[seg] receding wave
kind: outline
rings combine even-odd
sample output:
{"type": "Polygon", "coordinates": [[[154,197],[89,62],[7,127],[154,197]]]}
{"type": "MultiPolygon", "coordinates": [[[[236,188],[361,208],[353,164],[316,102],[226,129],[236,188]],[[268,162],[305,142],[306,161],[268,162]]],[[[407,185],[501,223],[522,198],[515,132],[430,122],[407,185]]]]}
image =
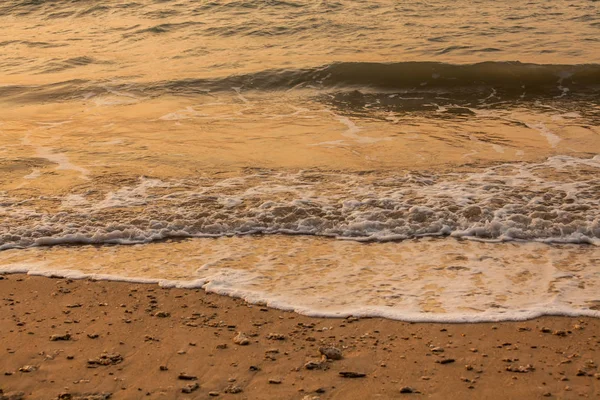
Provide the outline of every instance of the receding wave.
{"type": "Polygon", "coordinates": [[[83,187],[65,196],[23,200],[3,194],[0,198],[3,210],[1,224],[0,249],[18,248],[58,244],[107,243],[133,244],[178,237],[210,237],[265,234],[297,234],[323,236],[360,241],[386,241],[428,236],[447,236],[486,241],[535,241],[561,243],[586,243],[600,245],[600,211],[597,206],[599,189],[600,157],[585,159],[557,155],[542,163],[503,164],[464,174],[437,174],[411,173],[399,176],[387,173],[348,174],[335,172],[303,171],[296,173],[262,171],[220,180],[205,178],[194,180],[166,181],[149,178],[141,178],[119,188],[101,193],[96,189],[83,187]]]}
{"type": "Polygon", "coordinates": [[[371,316],[418,322],[470,322],[524,320],[546,315],[560,315],[600,317],[599,275],[600,246],[557,245],[549,246],[539,243],[504,243],[494,244],[446,239],[423,239],[397,243],[378,243],[369,245],[304,236],[296,237],[270,235],[264,236],[170,241],[139,246],[60,246],[0,252],[0,273],[22,273],[78,279],[86,278],[132,282],[157,283],[164,287],[201,288],[210,292],[242,298],[246,301],[320,317],[371,316]]]}

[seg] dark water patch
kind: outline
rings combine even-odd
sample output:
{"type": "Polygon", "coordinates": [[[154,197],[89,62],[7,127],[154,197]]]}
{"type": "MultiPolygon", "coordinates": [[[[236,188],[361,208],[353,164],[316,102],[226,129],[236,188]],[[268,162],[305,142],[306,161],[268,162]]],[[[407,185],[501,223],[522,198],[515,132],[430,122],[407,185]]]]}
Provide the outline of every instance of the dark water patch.
{"type": "Polygon", "coordinates": [[[462,46],[454,45],[444,48],[444,49],[437,52],[437,54],[446,54],[457,51],[463,50],[467,50],[472,48],[472,46],[462,46]]]}
{"type": "Polygon", "coordinates": [[[62,82],[45,85],[14,85],[0,86],[0,100],[10,101],[16,103],[51,102],[70,99],[77,94],[83,94],[86,87],[88,87],[89,82],[84,80],[70,80],[62,82]]]}
{"type": "Polygon", "coordinates": [[[56,19],[67,18],[73,16],[75,13],[75,11],[64,11],[62,12],[58,12],[47,15],[46,19],[56,19]]]}
{"type": "Polygon", "coordinates": [[[128,3],[116,5],[114,7],[116,8],[123,9],[127,9],[140,8],[145,6],[141,4],[136,2],[130,2],[128,3]]]}
{"type": "Polygon", "coordinates": [[[92,7],[80,12],[77,16],[96,16],[100,15],[105,14],[111,10],[111,8],[105,5],[96,5],[92,7]]]}
{"type": "Polygon", "coordinates": [[[7,174],[12,172],[16,170],[31,170],[34,168],[42,168],[52,164],[52,162],[44,158],[31,157],[33,158],[24,158],[12,159],[8,158],[0,160],[0,172],[3,174],[7,174]]]}
{"type": "MultiPolygon", "coordinates": [[[[362,92],[357,90],[320,94],[312,97],[312,101],[324,104],[337,114],[363,120],[377,120],[383,122],[396,118],[413,118],[417,116],[432,121],[437,120],[441,121],[446,120],[454,123],[462,121],[471,121],[476,124],[487,118],[496,119],[498,115],[525,109],[535,113],[543,114],[560,112],[577,114],[578,118],[576,124],[583,127],[587,124],[594,126],[600,123],[600,110],[597,97],[573,96],[568,98],[544,97],[530,95],[507,98],[497,91],[481,90],[445,92],[441,97],[439,92],[422,90],[418,92],[405,91],[393,93],[362,92]]],[[[509,118],[503,118],[503,123],[521,128],[530,129],[525,123],[509,118]]]]}
{"type": "Polygon", "coordinates": [[[257,32],[255,31],[261,28],[255,24],[246,24],[242,25],[238,25],[232,26],[233,25],[225,26],[211,26],[203,29],[202,33],[207,36],[228,37],[236,36],[241,35],[246,35],[250,32],[257,32]]]}
{"type": "Polygon", "coordinates": [[[144,17],[152,19],[162,19],[179,15],[181,13],[176,10],[170,9],[172,10],[157,10],[151,11],[144,13],[144,17]]]}
{"type": "Polygon", "coordinates": [[[8,41],[4,41],[0,42],[0,47],[7,46],[11,44],[18,43],[20,43],[20,41],[16,40],[6,40],[8,41]]]}
{"type": "Polygon", "coordinates": [[[43,70],[38,74],[53,73],[60,72],[69,69],[78,67],[85,66],[92,64],[106,64],[106,62],[101,62],[94,59],[90,57],[85,56],[81,56],[67,59],[68,60],[54,61],[48,62],[43,70]]]}
{"type": "Polygon", "coordinates": [[[63,47],[68,46],[68,44],[62,43],[58,43],[40,42],[22,41],[21,43],[29,47],[34,48],[52,48],[63,47]]]}
{"type": "Polygon", "coordinates": [[[598,17],[597,13],[593,15],[591,14],[587,14],[572,18],[571,19],[571,20],[581,22],[587,22],[592,21],[598,19],[598,17]]]}
{"type": "Polygon", "coordinates": [[[278,0],[270,0],[265,2],[264,3],[264,7],[281,7],[298,8],[302,8],[306,7],[306,4],[301,2],[288,1],[278,0]]]}
{"type": "Polygon", "coordinates": [[[200,22],[188,21],[190,22],[174,23],[169,23],[161,24],[139,30],[129,33],[123,35],[123,37],[127,38],[140,35],[151,34],[158,34],[169,33],[192,26],[198,25],[202,25],[204,23],[200,22]]]}
{"type": "Polygon", "coordinates": [[[93,0],[8,0],[0,2],[0,16],[5,15],[11,15],[17,17],[28,16],[36,14],[48,20],[55,19],[67,18],[76,14],[75,8],[88,5],[88,7],[92,6],[97,1],[93,0]]]}
{"type": "Polygon", "coordinates": [[[136,25],[129,26],[117,27],[107,30],[108,31],[119,32],[123,32],[130,31],[134,29],[138,29],[141,25],[139,24],[134,24],[136,25]]]}
{"type": "Polygon", "coordinates": [[[432,37],[427,39],[428,41],[433,42],[446,42],[448,39],[446,37],[442,36],[437,36],[439,37],[432,37]]]}

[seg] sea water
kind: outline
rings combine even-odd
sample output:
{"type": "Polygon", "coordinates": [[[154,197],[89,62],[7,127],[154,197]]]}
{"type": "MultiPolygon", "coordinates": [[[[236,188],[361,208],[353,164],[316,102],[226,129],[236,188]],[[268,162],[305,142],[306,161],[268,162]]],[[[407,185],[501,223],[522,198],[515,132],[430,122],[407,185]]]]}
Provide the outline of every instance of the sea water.
{"type": "Polygon", "coordinates": [[[542,315],[600,315],[600,4],[593,1],[504,3],[486,0],[415,2],[375,1],[113,1],[108,3],[8,0],[0,4],[0,195],[0,271],[71,277],[156,282],[166,286],[196,287],[266,305],[318,316],[370,315],[412,321],[455,321],[521,320],[542,315]]]}

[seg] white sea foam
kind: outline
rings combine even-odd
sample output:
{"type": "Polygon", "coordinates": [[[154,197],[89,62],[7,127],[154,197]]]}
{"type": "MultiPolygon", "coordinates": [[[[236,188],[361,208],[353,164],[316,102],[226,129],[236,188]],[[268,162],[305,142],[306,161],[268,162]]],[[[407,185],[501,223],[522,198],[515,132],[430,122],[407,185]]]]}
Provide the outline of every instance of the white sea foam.
{"type": "Polygon", "coordinates": [[[600,156],[589,159],[555,156],[542,163],[516,163],[500,165],[469,173],[430,174],[414,173],[398,176],[392,173],[360,174],[308,171],[288,173],[266,171],[221,180],[211,179],[164,182],[158,179],[142,178],[131,185],[105,192],[101,200],[95,192],[71,193],[55,198],[21,200],[0,193],[4,216],[1,221],[0,249],[69,243],[144,243],[172,237],[208,237],[255,234],[305,234],[363,241],[401,240],[415,237],[447,235],[481,241],[534,241],[558,243],[584,243],[600,245],[600,211],[598,207],[600,156]],[[48,212],[35,206],[36,202],[48,200],[62,204],[60,211],[48,212]]]}
{"type": "MultiPolygon", "coordinates": [[[[72,170],[78,172],[83,179],[88,179],[89,172],[87,169],[72,163],[66,154],[45,146],[34,145],[30,139],[30,133],[27,133],[21,140],[24,145],[33,146],[38,157],[47,159],[47,160],[57,165],[56,170],[72,170]]],[[[69,121],[61,121],[63,122],[47,123],[38,123],[48,129],[63,125],[69,123],[69,121]]],[[[37,171],[34,171],[25,177],[27,179],[34,179],[38,177],[35,173],[37,171]]]]}
{"type": "Polygon", "coordinates": [[[526,125],[530,128],[539,131],[541,135],[545,137],[550,145],[552,147],[556,147],[558,144],[562,139],[557,135],[547,128],[545,124],[542,123],[532,124],[527,123],[526,125]]]}

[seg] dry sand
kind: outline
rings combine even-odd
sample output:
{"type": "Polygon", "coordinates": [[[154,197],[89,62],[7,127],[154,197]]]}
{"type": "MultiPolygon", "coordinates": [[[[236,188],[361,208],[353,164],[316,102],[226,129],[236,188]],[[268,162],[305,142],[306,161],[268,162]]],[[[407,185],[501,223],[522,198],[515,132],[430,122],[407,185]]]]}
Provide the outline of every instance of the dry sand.
{"type": "Polygon", "coordinates": [[[19,275],[0,275],[0,395],[0,399],[143,399],[199,399],[212,397],[234,399],[393,399],[397,398],[476,399],[600,398],[600,320],[584,318],[548,317],[525,322],[466,324],[416,324],[374,318],[324,319],[306,317],[196,290],[166,289],[151,285],[82,280],[76,281],[19,275]],[[343,359],[322,361],[319,348],[333,346],[342,351],[343,359]],[[248,345],[235,344],[234,339],[239,331],[248,337],[248,345]],[[356,373],[364,377],[343,377],[342,372],[356,373]]]}

